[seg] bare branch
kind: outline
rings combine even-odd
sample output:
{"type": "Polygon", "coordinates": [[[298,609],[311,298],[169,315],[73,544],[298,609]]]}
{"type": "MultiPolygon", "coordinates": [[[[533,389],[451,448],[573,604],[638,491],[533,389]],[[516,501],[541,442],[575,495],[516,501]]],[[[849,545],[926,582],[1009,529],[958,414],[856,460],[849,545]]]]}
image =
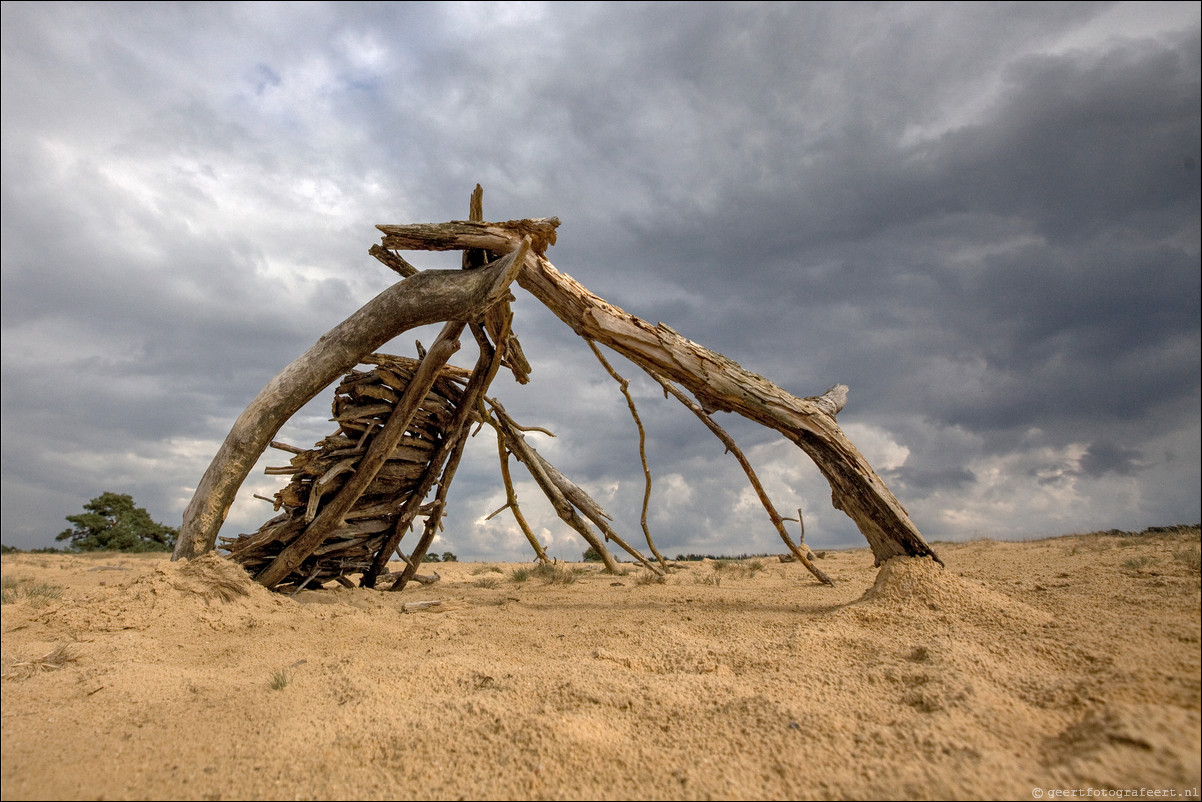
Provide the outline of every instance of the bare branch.
{"type": "Polygon", "coordinates": [[[616,372],[606,359],[594,341],[586,340],[590,348],[605,369],[618,384],[627,402],[639,434],[639,452],[645,479],[645,487],[641,511],[641,525],[648,545],[662,568],[666,568],[666,561],[656,548],[647,523],[647,516],[652,488],[652,478],[646,458],[646,434],[632,396],[629,391],[629,381],[616,372]]]}
{"type": "Polygon", "coordinates": [[[752,467],[732,437],[720,426],[694,401],[660,376],[652,374],[663,387],[696,415],[722,442],[728,451],[734,455],[740,464],[778,533],[794,555],[818,580],[827,585],[834,585],[833,580],[810,561],[792,541],[784,527],[783,520],[775,509],[752,467]]]}

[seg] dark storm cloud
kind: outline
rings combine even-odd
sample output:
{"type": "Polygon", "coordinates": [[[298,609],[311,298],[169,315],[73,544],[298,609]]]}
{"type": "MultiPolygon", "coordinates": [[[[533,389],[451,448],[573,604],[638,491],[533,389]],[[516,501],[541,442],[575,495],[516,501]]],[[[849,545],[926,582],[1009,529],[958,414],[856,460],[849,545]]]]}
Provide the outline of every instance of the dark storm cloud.
{"type": "MultiPolygon", "coordinates": [[[[461,218],[471,186],[484,183],[489,218],[559,215],[564,222],[550,259],[607,299],[723,352],[801,396],[841,380],[853,388],[841,421],[901,495],[922,529],[943,536],[1059,531],[1076,526],[1144,525],[1197,516],[1199,353],[1199,45],[1196,7],[1159,6],[1140,15],[1176,19],[1162,32],[1124,36],[1122,5],[552,4],[4,5],[3,351],[5,538],[36,545],[101,489],[130,492],[162,519],[177,518],[218,439],[266,380],[391,280],[364,252],[377,236],[371,224],[461,218]],[[92,488],[100,475],[124,485],[92,488]]],[[[563,470],[618,500],[610,510],[633,532],[643,487],[635,434],[623,399],[583,344],[528,297],[518,298],[516,328],[536,368],[529,388],[501,379],[493,390],[520,419],[560,434],[538,445],[563,470]]],[[[701,424],[618,358],[639,399],[661,510],[653,513],[663,548],[744,551],[763,534],[763,511],[747,508],[740,471],[701,424]]],[[[862,543],[804,457],[757,427],[721,416],[788,506],[803,504],[815,543],[862,543]]],[[[496,508],[495,447],[483,446],[457,480],[457,550],[483,557],[523,548],[471,520],[496,508]]],[[[288,435],[303,445],[327,433],[323,397],[300,415],[288,435]]],[[[230,525],[254,526],[258,512],[234,511],[230,525]]],[[[424,333],[410,333],[389,349],[407,352],[424,333]]],[[[441,266],[440,257],[416,254],[419,267],[441,266]]],[[[549,539],[561,528],[544,509],[549,539]]]]}
{"type": "Polygon", "coordinates": [[[1107,473],[1115,473],[1121,475],[1131,475],[1137,471],[1142,454],[1137,450],[1122,447],[1106,442],[1093,443],[1081,460],[1081,467],[1083,471],[1092,476],[1101,476],[1107,473]]]}

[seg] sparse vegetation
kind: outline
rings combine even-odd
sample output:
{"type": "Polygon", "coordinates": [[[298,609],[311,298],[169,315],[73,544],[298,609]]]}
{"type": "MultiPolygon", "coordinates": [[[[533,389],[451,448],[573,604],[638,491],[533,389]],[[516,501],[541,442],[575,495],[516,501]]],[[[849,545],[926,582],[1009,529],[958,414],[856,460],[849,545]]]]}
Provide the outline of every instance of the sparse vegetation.
{"type": "Polygon", "coordinates": [[[580,572],[579,570],[570,569],[558,564],[541,564],[532,570],[532,573],[547,584],[560,584],[569,585],[575,583],[580,572]]]}
{"type": "Polygon", "coordinates": [[[1191,571],[1195,573],[1202,573],[1202,550],[1197,546],[1191,548],[1175,551],[1173,553],[1173,558],[1184,565],[1191,571]]]}
{"type": "Polygon", "coordinates": [[[653,573],[650,571],[644,570],[637,575],[634,581],[636,585],[666,584],[666,576],[653,573]]]}
{"type": "Polygon", "coordinates": [[[511,581],[518,583],[523,583],[529,580],[531,573],[530,569],[524,568],[516,568],[511,571],[510,576],[511,581]]]}
{"type": "Polygon", "coordinates": [[[494,576],[485,576],[477,580],[474,584],[476,587],[485,588],[495,588],[500,584],[500,580],[494,576]]]}
{"type": "Polygon", "coordinates": [[[470,573],[474,576],[478,576],[485,573],[496,573],[500,574],[503,573],[502,569],[497,566],[491,565],[484,565],[471,569],[470,573]]]}
{"type": "Polygon", "coordinates": [[[712,567],[716,574],[733,579],[748,579],[754,577],[756,573],[765,570],[765,562],[761,559],[739,560],[723,559],[712,562],[712,567]]]}
{"type": "Polygon", "coordinates": [[[5,604],[13,603],[22,599],[26,599],[33,604],[41,604],[61,598],[63,592],[62,588],[48,583],[39,583],[33,584],[11,577],[4,577],[0,586],[0,603],[5,604]]]}
{"type": "Polygon", "coordinates": [[[270,687],[274,690],[281,690],[287,686],[291,681],[291,677],[286,669],[279,669],[273,672],[270,682],[270,687]]]}
{"type": "Polygon", "coordinates": [[[1122,563],[1122,567],[1127,570],[1136,571],[1142,570],[1155,562],[1153,557],[1145,555],[1140,557],[1133,558],[1126,560],[1122,563]]]}
{"type": "Polygon", "coordinates": [[[755,558],[762,558],[775,557],[771,554],[752,554],[730,555],[696,554],[691,553],[689,554],[679,554],[675,557],[675,561],[680,562],[698,562],[706,560],[719,561],[727,561],[725,562],[747,560],[755,558]]]}
{"type": "Polygon", "coordinates": [[[47,654],[27,660],[18,660],[4,666],[3,677],[24,678],[42,671],[58,670],[70,662],[77,660],[80,655],[79,649],[70,644],[60,644],[47,654]]]}

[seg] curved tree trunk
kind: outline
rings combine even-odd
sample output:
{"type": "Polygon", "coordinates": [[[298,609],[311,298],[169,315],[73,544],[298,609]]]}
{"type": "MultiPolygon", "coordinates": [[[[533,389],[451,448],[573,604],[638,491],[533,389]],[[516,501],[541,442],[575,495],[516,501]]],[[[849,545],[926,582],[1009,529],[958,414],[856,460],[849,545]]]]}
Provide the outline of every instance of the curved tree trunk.
{"type": "MultiPolygon", "coordinates": [[[[486,268],[467,271],[425,271],[394,284],[325,335],[275,377],[262,390],[238,418],[202,478],[185,512],[172,559],[190,559],[214,549],[219,531],[238,490],[262,452],[287,420],[321,391],[372,352],[410,328],[451,320],[473,321],[504,296],[521,263],[514,259],[502,259],[486,268]]],[[[507,251],[515,250],[520,242],[513,241],[507,251]]]]}

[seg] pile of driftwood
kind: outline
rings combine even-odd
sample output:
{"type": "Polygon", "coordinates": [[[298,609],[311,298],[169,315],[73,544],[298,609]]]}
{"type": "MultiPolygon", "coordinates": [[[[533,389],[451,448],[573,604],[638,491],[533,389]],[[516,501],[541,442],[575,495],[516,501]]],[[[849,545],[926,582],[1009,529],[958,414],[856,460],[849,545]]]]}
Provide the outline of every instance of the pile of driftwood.
{"type": "Polygon", "coordinates": [[[516,283],[536,297],[586,342],[625,395],[642,440],[645,435],[626,382],[606,361],[599,344],[625,357],[699,417],[737,459],[791,555],[822,582],[831,583],[787,533],[783,522],[738,446],[714,420],[714,412],[731,411],[780,432],[812,458],[831,485],[833,505],[850,516],[868,540],[877,564],[898,555],[937,557],[888,488],[838,426],[835,418],[846,402],[847,387],[838,384],[820,396],[800,398],[661,324],[653,325],[606,302],[557,269],[544,256],[556,239],[556,217],[483,223],[481,188],[477,186],[468,220],[440,224],[380,225],[384,237],[368,252],[404,277],[326,335],[272,380],[240,415],[197,487],[184,516],[173,559],[190,559],[215,548],[219,530],[242,482],[268,444],[293,452],[291,465],[272,471],[292,476],[290,483],[271,500],[281,513],[252,534],[224,540],[223,546],[266,587],[299,587],[360,574],[360,584],[374,588],[395,553],[407,564],[390,586],[397,591],[413,578],[439,528],[449,487],[472,425],[485,424],[495,430],[507,500],[501,511],[509,508],[541,561],[548,558],[522,517],[509,472],[510,455],[526,468],[562,520],[582,535],[611,571],[619,567],[605,544],[612,542],[652,572],[665,568],[645,524],[651,477],[645,458],[644,533],[656,561],[649,560],[611,528],[609,516],[583,491],[537,453],[499,402],[484,394],[502,366],[524,384],[531,369],[513,333],[510,286],[516,283]],[[338,431],[307,451],[272,440],[289,418],[341,376],[333,408],[338,431]],[[445,321],[437,340],[415,360],[375,354],[384,343],[414,327],[445,321]],[[417,270],[399,254],[405,250],[461,250],[463,270],[417,270]],[[468,328],[480,352],[471,372],[447,364],[468,328]],[[421,515],[424,529],[406,556],[399,543],[421,515]]]}
{"type": "MultiPolygon", "coordinates": [[[[268,475],[291,475],[291,481],[273,496],[274,509],[284,511],[261,526],[258,532],[222,539],[222,548],[254,575],[268,566],[313,523],[327,501],[336,499],[355,471],[421,365],[417,360],[374,353],[364,361],[372,370],[348,372],[336,389],[331,412],[339,430],[307,450],[273,440],[272,447],[294,453],[288,466],[267,468],[268,475]]],[[[446,370],[436,380],[376,475],[343,516],[343,523],[278,585],[301,588],[334,580],[349,584],[348,575],[368,573],[378,555],[397,528],[406,529],[416,516],[434,514],[434,504],[408,504],[421,488],[463,397],[465,379],[446,370]]]]}

